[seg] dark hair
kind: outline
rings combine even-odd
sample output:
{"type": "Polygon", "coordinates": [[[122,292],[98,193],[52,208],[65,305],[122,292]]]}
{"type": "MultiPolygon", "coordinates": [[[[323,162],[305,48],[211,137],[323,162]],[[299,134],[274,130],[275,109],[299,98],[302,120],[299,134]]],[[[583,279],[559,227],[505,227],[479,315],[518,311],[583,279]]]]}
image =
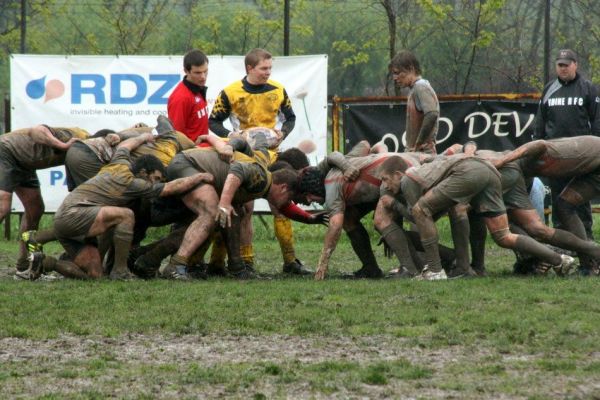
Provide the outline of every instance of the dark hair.
{"type": "Polygon", "coordinates": [[[417,75],[421,75],[421,68],[418,60],[414,54],[407,50],[403,50],[405,51],[401,51],[394,56],[389,65],[390,70],[392,68],[397,69],[401,71],[414,71],[417,75]]]}
{"type": "Polygon", "coordinates": [[[145,154],[135,159],[132,163],[132,167],[131,169],[133,174],[136,175],[143,169],[149,174],[155,171],[161,172],[163,176],[166,176],[166,169],[163,164],[156,156],[149,154],[145,154]]]}
{"type": "Polygon", "coordinates": [[[288,163],[288,162],[280,160],[278,160],[269,166],[269,171],[274,172],[281,169],[286,168],[293,170],[295,169],[288,163]]]}
{"type": "Polygon", "coordinates": [[[380,168],[380,173],[390,175],[397,171],[404,172],[408,169],[408,165],[406,161],[402,158],[398,156],[391,156],[385,160],[382,164],[380,168]]]}
{"type": "Polygon", "coordinates": [[[298,174],[295,170],[288,168],[282,168],[272,173],[272,182],[275,184],[287,184],[289,190],[294,192],[297,190],[298,178],[298,174]]]}
{"type": "Polygon", "coordinates": [[[263,60],[267,60],[272,58],[271,53],[263,49],[259,48],[256,48],[251,50],[246,54],[244,62],[246,68],[249,66],[253,68],[257,65],[263,60]]]}
{"type": "Polygon", "coordinates": [[[194,49],[187,52],[184,57],[183,60],[184,71],[190,71],[193,66],[201,66],[208,63],[208,57],[201,51],[197,49],[194,49]]]}
{"type": "Polygon", "coordinates": [[[117,133],[113,130],[109,129],[102,129],[98,131],[93,135],[92,134],[91,138],[100,138],[105,137],[109,134],[113,133],[117,133]]]}
{"type": "Polygon", "coordinates": [[[325,191],[324,176],[322,172],[316,167],[308,167],[302,170],[298,185],[298,189],[299,193],[304,194],[312,194],[320,197],[325,198],[325,191]]]}
{"type": "Polygon", "coordinates": [[[284,161],[290,164],[293,169],[300,170],[310,165],[307,155],[298,148],[293,147],[282,152],[278,153],[277,158],[278,161],[284,161]]]}

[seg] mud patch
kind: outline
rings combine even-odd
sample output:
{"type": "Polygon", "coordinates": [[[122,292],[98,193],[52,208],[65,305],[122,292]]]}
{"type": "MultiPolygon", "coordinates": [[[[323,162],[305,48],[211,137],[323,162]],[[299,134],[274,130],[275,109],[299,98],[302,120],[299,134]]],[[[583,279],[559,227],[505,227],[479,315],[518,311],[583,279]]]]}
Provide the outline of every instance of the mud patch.
{"type": "Polygon", "coordinates": [[[437,349],[426,349],[412,346],[407,339],[384,336],[352,337],[296,337],[281,335],[262,336],[208,335],[169,336],[132,334],[115,338],[64,336],[57,339],[37,341],[14,338],[0,338],[0,385],[9,397],[20,395],[36,397],[52,394],[61,397],[76,397],[83,392],[88,397],[121,397],[182,398],[188,397],[267,398],[438,398],[519,399],[542,394],[554,397],[590,398],[600,392],[600,384],[586,385],[577,377],[562,377],[556,374],[531,370],[525,374],[510,362],[534,364],[539,355],[502,355],[489,350],[463,346],[454,346],[437,349]],[[332,375],[335,382],[321,381],[319,369],[304,368],[311,365],[371,366],[405,359],[412,365],[429,370],[430,374],[423,377],[387,380],[380,383],[348,382],[344,370],[332,375]],[[506,363],[505,376],[489,376],[476,371],[478,366],[487,364],[506,363]],[[520,379],[531,379],[531,387],[506,390],[503,385],[514,380],[516,386],[520,379]],[[290,379],[278,373],[278,368],[289,369],[291,364],[301,371],[290,379]],[[541,391],[535,387],[538,381],[550,383],[541,391]],[[471,366],[472,370],[460,366],[471,366]]]}

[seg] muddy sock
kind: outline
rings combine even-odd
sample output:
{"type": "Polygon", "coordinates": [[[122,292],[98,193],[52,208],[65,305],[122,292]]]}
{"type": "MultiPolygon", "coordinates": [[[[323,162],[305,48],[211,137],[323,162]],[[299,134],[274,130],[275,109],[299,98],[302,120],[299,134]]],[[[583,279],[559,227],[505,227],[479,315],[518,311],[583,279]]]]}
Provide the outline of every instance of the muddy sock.
{"type": "Polygon", "coordinates": [[[178,249],[184,236],[187,227],[182,227],[173,231],[166,237],[152,244],[152,248],[140,257],[145,264],[156,266],[156,270],[160,265],[161,261],[167,257],[175,253],[178,249]]]}
{"type": "Polygon", "coordinates": [[[228,265],[239,265],[245,263],[243,257],[241,253],[241,247],[240,243],[241,241],[240,218],[237,216],[232,216],[231,223],[231,227],[228,228],[222,231],[223,236],[226,247],[228,259],[228,265]]]}
{"type": "Polygon", "coordinates": [[[585,228],[581,220],[577,214],[576,207],[565,201],[559,197],[556,205],[553,210],[555,213],[561,224],[561,229],[568,231],[572,233],[576,236],[580,238],[585,240],[587,237],[586,233],[585,228]]]}
{"type": "Polygon", "coordinates": [[[428,266],[428,269],[433,272],[438,272],[442,270],[441,260],[439,256],[438,237],[437,236],[427,239],[421,239],[421,242],[424,249],[426,261],[428,266]]]}
{"type": "Polygon", "coordinates": [[[515,242],[514,250],[526,253],[534,256],[552,265],[557,265],[561,263],[561,259],[560,255],[550,249],[546,246],[536,241],[530,237],[523,235],[517,235],[517,239],[515,242]]]}
{"type": "Polygon", "coordinates": [[[44,255],[43,262],[42,260],[43,271],[46,272],[55,271],[56,263],[57,265],[58,260],[52,256],[44,255]]]}
{"type": "Polygon", "coordinates": [[[120,224],[115,227],[113,235],[114,255],[114,265],[111,273],[118,274],[123,274],[129,272],[127,265],[127,260],[133,237],[133,230],[131,226],[126,224],[120,224]]]}
{"type": "Polygon", "coordinates": [[[285,265],[289,264],[295,261],[296,257],[294,245],[292,225],[292,221],[290,219],[283,217],[274,217],[274,227],[275,235],[279,243],[282,252],[283,260],[285,265]]]}
{"type": "Polygon", "coordinates": [[[363,267],[368,270],[380,270],[372,249],[370,238],[368,233],[362,224],[359,224],[358,227],[351,231],[347,232],[352,247],[355,253],[361,261],[363,267]]]}
{"type": "Polygon", "coordinates": [[[183,265],[187,266],[188,264],[188,259],[185,257],[176,254],[172,256],[170,260],[169,265],[183,265]]]}
{"type": "Polygon", "coordinates": [[[212,242],[212,246],[211,255],[209,263],[213,265],[224,266],[227,255],[227,248],[221,232],[214,232],[211,236],[212,242]]]}
{"type": "Polygon", "coordinates": [[[247,264],[252,265],[254,265],[254,255],[253,248],[252,244],[248,245],[242,245],[240,248],[240,252],[242,260],[247,264]]]}
{"type": "Polygon", "coordinates": [[[55,266],[53,267],[55,271],[66,277],[76,279],[80,279],[85,280],[90,278],[85,271],[84,271],[78,266],[74,262],[66,260],[55,260],[55,266]]]}
{"type": "Polygon", "coordinates": [[[48,229],[44,230],[41,230],[36,232],[34,237],[35,241],[43,245],[43,244],[56,240],[56,235],[53,229],[48,229]]]}
{"type": "Polygon", "coordinates": [[[487,233],[487,229],[483,220],[479,215],[469,215],[469,221],[470,229],[469,240],[471,248],[471,266],[478,272],[483,272],[485,269],[485,253],[487,233]]]}
{"type": "Polygon", "coordinates": [[[411,273],[416,274],[417,270],[414,262],[412,258],[411,253],[406,236],[402,228],[394,223],[392,223],[381,230],[381,235],[387,244],[392,250],[398,259],[401,266],[411,273]]]}
{"type": "MultiPolygon", "coordinates": [[[[442,244],[438,243],[439,256],[444,265],[449,265],[454,262],[456,258],[455,251],[451,248],[442,244]]],[[[426,251],[425,250],[418,232],[412,231],[405,231],[407,236],[415,250],[422,253],[426,251]]],[[[419,269],[422,270],[422,267],[429,262],[425,259],[419,269]]],[[[418,259],[420,260],[423,256],[417,255],[418,259]]],[[[417,258],[413,257],[416,261],[417,258]]]]}
{"type": "Polygon", "coordinates": [[[600,246],[594,242],[581,239],[569,232],[558,229],[556,229],[554,234],[548,242],[553,245],[563,249],[575,251],[579,253],[585,253],[585,255],[595,258],[600,259],[600,246]]]}
{"type": "Polygon", "coordinates": [[[470,228],[467,216],[463,216],[451,219],[451,233],[454,245],[454,249],[456,256],[456,266],[461,271],[467,271],[470,269],[469,250],[469,242],[470,228]]]}

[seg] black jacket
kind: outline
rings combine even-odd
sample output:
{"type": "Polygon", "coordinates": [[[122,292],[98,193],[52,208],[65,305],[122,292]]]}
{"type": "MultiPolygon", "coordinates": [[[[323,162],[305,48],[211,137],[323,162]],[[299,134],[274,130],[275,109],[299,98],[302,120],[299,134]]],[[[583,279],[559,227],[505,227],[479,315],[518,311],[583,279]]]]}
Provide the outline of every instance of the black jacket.
{"type": "Polygon", "coordinates": [[[591,82],[578,75],[571,81],[565,82],[557,78],[547,84],[543,91],[537,111],[533,139],[548,139],[586,135],[600,136],[600,100],[597,90],[591,82]]]}

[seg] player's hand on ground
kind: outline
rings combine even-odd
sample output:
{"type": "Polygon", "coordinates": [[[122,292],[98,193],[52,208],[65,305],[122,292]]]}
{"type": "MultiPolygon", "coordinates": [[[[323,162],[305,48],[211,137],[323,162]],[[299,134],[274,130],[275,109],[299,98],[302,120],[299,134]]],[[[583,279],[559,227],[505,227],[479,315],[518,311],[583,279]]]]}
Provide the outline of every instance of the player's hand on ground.
{"type": "Polygon", "coordinates": [[[230,206],[223,206],[219,205],[215,219],[219,225],[223,228],[227,228],[231,227],[231,223],[232,215],[238,216],[234,209],[230,206]]]}
{"type": "Polygon", "coordinates": [[[320,280],[324,280],[327,272],[327,268],[323,266],[319,266],[315,274],[314,279],[318,281],[320,280]]]}
{"type": "Polygon", "coordinates": [[[326,226],[329,226],[329,212],[325,211],[319,211],[312,214],[313,216],[313,224],[322,224],[326,226]]]}

